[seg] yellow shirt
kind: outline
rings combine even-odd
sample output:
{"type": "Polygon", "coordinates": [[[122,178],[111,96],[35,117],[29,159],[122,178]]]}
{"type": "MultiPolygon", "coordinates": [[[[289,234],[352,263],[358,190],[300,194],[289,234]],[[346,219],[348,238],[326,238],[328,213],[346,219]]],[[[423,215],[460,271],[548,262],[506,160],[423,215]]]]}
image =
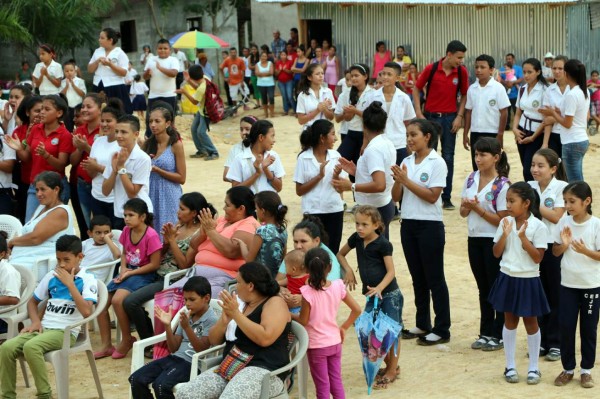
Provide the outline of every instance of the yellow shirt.
{"type": "Polygon", "coordinates": [[[199,111],[201,115],[204,115],[205,94],[206,90],[206,83],[205,79],[203,79],[195,91],[193,96],[198,102],[197,106],[199,111]]]}
{"type": "Polygon", "coordinates": [[[401,62],[404,63],[402,64],[407,66],[411,64],[412,62],[411,58],[407,55],[404,55],[401,61],[396,57],[395,57],[393,61],[396,62],[401,62]]]}

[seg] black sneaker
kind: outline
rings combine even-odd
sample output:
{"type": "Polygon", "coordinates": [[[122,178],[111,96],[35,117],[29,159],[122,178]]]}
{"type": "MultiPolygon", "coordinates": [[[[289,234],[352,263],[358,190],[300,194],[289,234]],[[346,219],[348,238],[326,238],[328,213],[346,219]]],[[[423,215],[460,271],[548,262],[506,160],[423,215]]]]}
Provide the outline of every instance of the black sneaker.
{"type": "Polygon", "coordinates": [[[450,200],[444,200],[442,206],[444,210],[455,210],[455,206],[452,204],[450,200]]]}
{"type": "Polygon", "coordinates": [[[219,159],[219,154],[212,154],[208,156],[205,159],[205,161],[210,161],[219,159]]]}

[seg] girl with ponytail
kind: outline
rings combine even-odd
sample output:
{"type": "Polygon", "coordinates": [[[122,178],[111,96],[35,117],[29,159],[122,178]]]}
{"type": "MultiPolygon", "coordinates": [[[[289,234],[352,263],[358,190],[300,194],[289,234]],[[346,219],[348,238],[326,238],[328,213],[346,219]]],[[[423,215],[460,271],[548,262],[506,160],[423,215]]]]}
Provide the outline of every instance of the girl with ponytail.
{"type": "Polygon", "coordinates": [[[223,181],[230,182],[226,177],[228,173],[229,169],[231,165],[239,154],[243,152],[244,148],[243,140],[247,137],[249,133],[251,128],[259,119],[254,116],[248,115],[241,118],[240,123],[240,137],[242,141],[232,146],[229,152],[227,159],[224,164],[223,181]]]}
{"type": "Polygon", "coordinates": [[[311,125],[316,121],[322,119],[333,120],[336,103],[331,89],[322,86],[324,81],[324,70],[320,63],[310,64],[302,75],[298,87],[298,93],[296,111],[299,123],[305,128],[311,125]]]}

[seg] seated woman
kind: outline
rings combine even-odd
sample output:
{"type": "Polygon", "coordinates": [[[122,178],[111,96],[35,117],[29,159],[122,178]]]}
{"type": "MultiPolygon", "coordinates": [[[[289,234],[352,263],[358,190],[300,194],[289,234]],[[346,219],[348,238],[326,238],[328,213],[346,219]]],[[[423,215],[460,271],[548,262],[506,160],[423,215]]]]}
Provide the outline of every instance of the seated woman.
{"type": "Polygon", "coordinates": [[[193,264],[193,257],[187,257],[188,250],[191,244],[192,239],[201,233],[199,218],[200,211],[207,208],[215,215],[216,211],[201,193],[191,192],[182,195],[179,201],[179,209],[177,213],[178,221],[177,227],[167,222],[162,227],[162,232],[164,244],[161,255],[161,262],[155,282],[147,285],[131,293],[124,301],[123,305],[128,317],[135,325],[141,340],[154,336],[154,330],[151,322],[143,307],[144,303],[153,299],[155,294],[163,289],[164,277],[169,273],[188,268],[193,264]]]}
{"type": "MultiPolygon", "coordinates": [[[[220,365],[201,374],[193,380],[179,387],[175,395],[178,399],[225,398],[235,398],[256,399],[260,397],[262,380],[268,373],[289,363],[288,350],[288,336],[291,326],[291,318],[285,303],[278,295],[279,287],[268,269],[260,263],[250,262],[240,267],[237,277],[237,294],[230,295],[225,289],[220,293],[219,298],[222,302],[223,314],[209,332],[210,345],[218,345],[225,342],[224,359],[220,365]],[[236,369],[232,368],[230,362],[234,358],[249,358],[249,362],[238,362],[236,369]],[[237,296],[243,303],[240,309],[237,296]],[[231,374],[241,368],[236,374],[231,374]]],[[[270,396],[279,395],[285,389],[282,380],[277,377],[271,377],[270,396]]]]}
{"type": "MultiPolygon", "coordinates": [[[[8,244],[12,251],[10,259],[10,263],[14,265],[20,265],[32,270],[37,259],[55,257],[55,245],[58,238],[65,234],[74,235],[73,216],[69,207],[63,204],[60,198],[63,188],[63,179],[57,172],[45,171],[36,176],[34,183],[37,199],[40,203],[32,217],[23,227],[21,235],[10,240],[8,244]]],[[[45,274],[41,273],[39,279],[45,274]]]]}
{"type": "MultiPolygon", "coordinates": [[[[248,187],[242,186],[237,186],[229,189],[225,196],[224,216],[214,219],[210,209],[203,209],[200,214],[201,231],[199,235],[193,239],[187,254],[187,259],[194,259],[194,269],[185,277],[189,277],[193,275],[206,277],[210,282],[212,289],[212,297],[216,298],[226,283],[237,277],[238,270],[245,262],[238,244],[234,239],[238,239],[250,246],[259,224],[255,218],[255,210],[254,195],[248,187]]],[[[186,279],[182,279],[172,286],[182,286],[186,279]]]]}

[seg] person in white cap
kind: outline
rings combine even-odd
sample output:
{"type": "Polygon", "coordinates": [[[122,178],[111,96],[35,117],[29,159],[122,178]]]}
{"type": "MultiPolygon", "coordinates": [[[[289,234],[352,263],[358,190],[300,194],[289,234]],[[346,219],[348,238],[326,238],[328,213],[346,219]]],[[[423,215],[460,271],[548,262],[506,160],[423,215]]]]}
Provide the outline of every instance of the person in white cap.
{"type": "Polygon", "coordinates": [[[554,83],[554,79],[552,71],[552,64],[555,57],[554,56],[551,52],[547,52],[544,57],[544,64],[542,67],[542,74],[546,80],[550,83],[554,83]]]}

